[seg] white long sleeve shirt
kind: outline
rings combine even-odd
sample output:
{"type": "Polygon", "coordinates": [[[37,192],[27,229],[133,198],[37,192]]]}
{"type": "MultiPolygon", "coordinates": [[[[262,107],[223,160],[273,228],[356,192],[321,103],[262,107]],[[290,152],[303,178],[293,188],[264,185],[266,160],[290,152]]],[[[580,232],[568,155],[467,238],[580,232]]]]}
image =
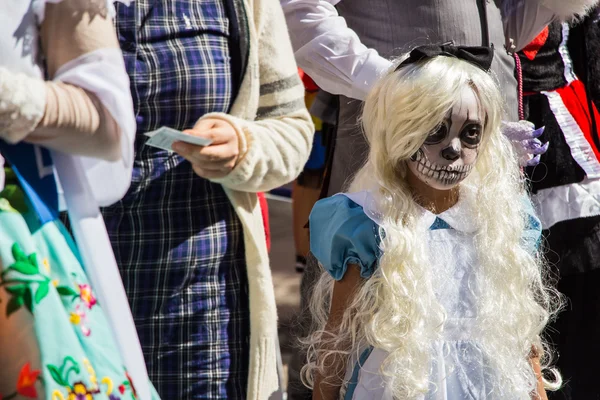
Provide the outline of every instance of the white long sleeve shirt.
{"type": "Polygon", "coordinates": [[[368,91],[379,75],[388,69],[392,63],[379,55],[377,51],[366,47],[355,32],[347,26],[345,19],[339,15],[334,6],[341,0],[281,0],[298,65],[323,89],[333,94],[341,94],[351,98],[364,99],[368,91]]]}
{"type": "MultiPolygon", "coordinates": [[[[377,78],[391,66],[392,62],[380,55],[375,49],[366,47],[358,36],[346,23],[345,19],[339,15],[335,7],[341,0],[281,0],[295,53],[297,64],[323,89],[334,94],[341,94],[351,98],[363,100],[377,78]]],[[[529,0],[525,2],[517,0],[504,0],[502,4],[502,16],[507,45],[512,42],[517,50],[527,45],[556,15],[550,8],[553,0],[529,0]]],[[[587,1],[579,0],[582,4],[573,4],[574,12],[587,1]]],[[[410,12],[408,4],[406,12],[410,12]]]]}

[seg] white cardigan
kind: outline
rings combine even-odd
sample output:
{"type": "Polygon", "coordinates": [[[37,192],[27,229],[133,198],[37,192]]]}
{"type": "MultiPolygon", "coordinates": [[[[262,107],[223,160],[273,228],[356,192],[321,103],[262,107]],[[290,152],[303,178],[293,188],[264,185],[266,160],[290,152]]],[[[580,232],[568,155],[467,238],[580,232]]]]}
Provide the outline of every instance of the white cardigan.
{"type": "Polygon", "coordinates": [[[249,32],[249,51],[248,64],[239,93],[229,114],[217,113],[206,114],[203,118],[222,118],[232,123],[238,132],[241,158],[238,164],[228,176],[212,181],[222,184],[243,226],[249,288],[250,320],[250,355],[247,399],[252,400],[265,400],[279,388],[277,365],[278,344],[277,335],[277,311],[262,216],[256,192],[270,190],[293,180],[298,176],[309,156],[314,129],[310,116],[304,105],[304,88],[299,78],[283,14],[278,0],[244,0],[249,32]]]}

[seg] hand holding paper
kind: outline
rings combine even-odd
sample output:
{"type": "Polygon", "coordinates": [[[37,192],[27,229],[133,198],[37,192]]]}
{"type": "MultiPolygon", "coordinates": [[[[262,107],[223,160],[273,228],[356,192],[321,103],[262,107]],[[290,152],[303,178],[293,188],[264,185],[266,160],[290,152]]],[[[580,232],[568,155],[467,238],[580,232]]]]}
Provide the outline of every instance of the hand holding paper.
{"type": "Polygon", "coordinates": [[[186,142],[180,141],[173,143],[172,149],[191,163],[196,174],[207,179],[212,179],[221,178],[229,174],[235,166],[239,156],[239,143],[237,131],[229,122],[221,119],[206,118],[201,120],[190,130],[183,132],[190,135],[197,139],[209,140],[210,145],[201,145],[191,144],[187,139],[186,142]]]}
{"type": "Polygon", "coordinates": [[[211,144],[211,140],[186,133],[164,126],[156,130],[145,133],[145,136],[149,137],[149,140],[145,143],[146,145],[162,149],[168,151],[173,151],[172,146],[175,142],[181,141],[200,146],[207,146],[211,144]]]}

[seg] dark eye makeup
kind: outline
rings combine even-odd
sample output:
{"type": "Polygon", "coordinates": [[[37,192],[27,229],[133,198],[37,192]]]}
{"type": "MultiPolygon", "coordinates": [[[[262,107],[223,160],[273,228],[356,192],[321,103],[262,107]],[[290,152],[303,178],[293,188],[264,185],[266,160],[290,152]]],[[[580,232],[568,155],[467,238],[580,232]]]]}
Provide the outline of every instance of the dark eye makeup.
{"type": "Polygon", "coordinates": [[[429,134],[424,143],[426,145],[430,145],[437,144],[441,142],[447,137],[448,133],[448,129],[447,125],[443,123],[438,127],[431,133],[429,134]]]}
{"type": "Polygon", "coordinates": [[[475,147],[479,145],[481,141],[482,135],[482,129],[481,125],[477,124],[470,124],[465,126],[461,132],[460,136],[461,140],[465,145],[467,147],[475,147]]]}

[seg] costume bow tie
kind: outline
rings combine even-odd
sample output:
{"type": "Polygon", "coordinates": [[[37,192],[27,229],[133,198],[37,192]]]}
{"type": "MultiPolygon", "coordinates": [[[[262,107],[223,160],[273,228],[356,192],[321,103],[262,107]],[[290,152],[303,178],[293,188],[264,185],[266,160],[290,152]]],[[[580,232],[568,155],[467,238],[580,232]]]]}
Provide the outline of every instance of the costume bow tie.
{"type": "Polygon", "coordinates": [[[430,225],[429,230],[449,229],[453,229],[447,222],[440,218],[436,216],[435,220],[431,226],[430,225]]]}
{"type": "Polygon", "coordinates": [[[443,44],[441,45],[425,45],[414,48],[410,53],[409,57],[400,64],[396,69],[397,70],[407,65],[438,56],[443,56],[454,57],[472,63],[485,71],[489,71],[492,63],[494,52],[493,47],[473,46],[455,46],[451,44],[443,44]]]}

